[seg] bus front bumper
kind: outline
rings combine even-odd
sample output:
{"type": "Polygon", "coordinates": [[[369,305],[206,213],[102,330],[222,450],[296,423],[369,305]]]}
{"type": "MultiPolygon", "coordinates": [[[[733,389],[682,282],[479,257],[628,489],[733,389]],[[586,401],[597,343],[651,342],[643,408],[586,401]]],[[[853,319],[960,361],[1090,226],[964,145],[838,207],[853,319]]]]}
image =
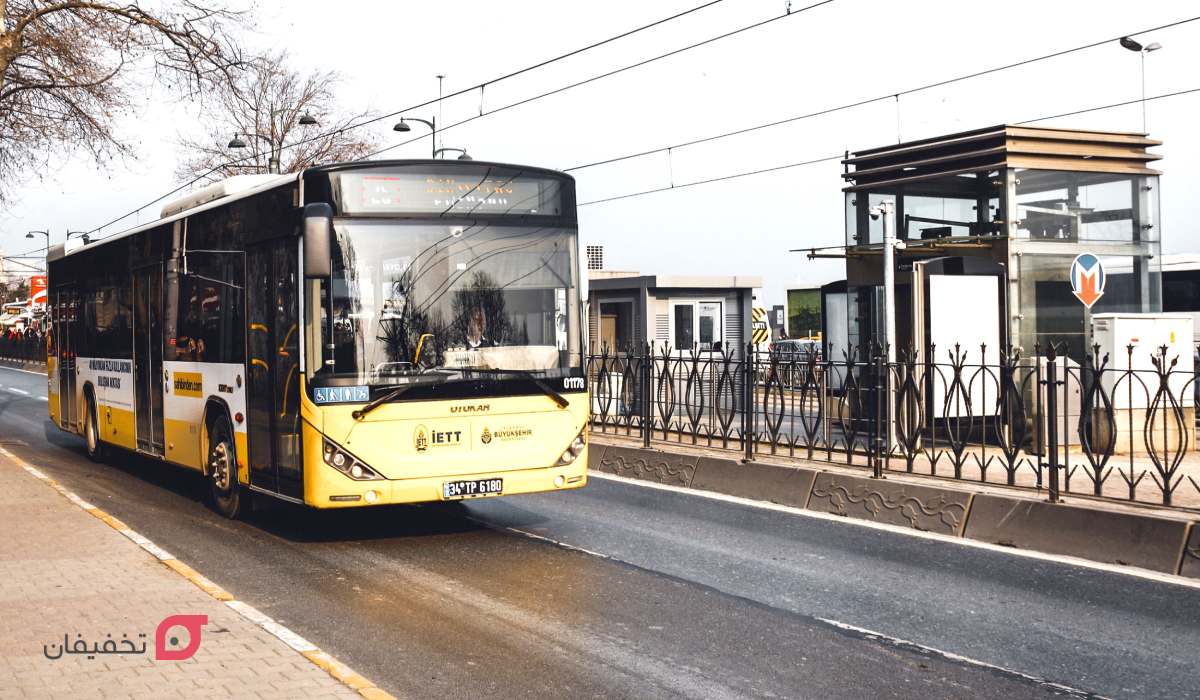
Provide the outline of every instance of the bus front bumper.
{"type": "Polygon", "coordinates": [[[388,480],[355,481],[322,464],[323,478],[309,488],[304,500],[308,505],[322,509],[462,500],[466,501],[522,494],[568,490],[584,487],[587,482],[587,450],[572,464],[560,467],[517,470],[460,475],[388,480]],[[444,487],[449,482],[477,482],[502,479],[502,490],[498,493],[444,498],[444,487]]]}

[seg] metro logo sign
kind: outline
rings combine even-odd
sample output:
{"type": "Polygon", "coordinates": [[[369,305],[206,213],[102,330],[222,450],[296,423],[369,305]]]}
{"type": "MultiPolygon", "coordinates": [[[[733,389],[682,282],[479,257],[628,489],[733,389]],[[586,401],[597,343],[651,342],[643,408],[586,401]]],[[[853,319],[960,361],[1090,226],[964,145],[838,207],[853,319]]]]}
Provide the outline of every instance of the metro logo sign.
{"type": "Polygon", "coordinates": [[[1070,282],[1074,295],[1089,309],[1103,296],[1106,279],[1106,274],[1102,263],[1094,254],[1084,253],[1075,258],[1070,269],[1070,282]]]}

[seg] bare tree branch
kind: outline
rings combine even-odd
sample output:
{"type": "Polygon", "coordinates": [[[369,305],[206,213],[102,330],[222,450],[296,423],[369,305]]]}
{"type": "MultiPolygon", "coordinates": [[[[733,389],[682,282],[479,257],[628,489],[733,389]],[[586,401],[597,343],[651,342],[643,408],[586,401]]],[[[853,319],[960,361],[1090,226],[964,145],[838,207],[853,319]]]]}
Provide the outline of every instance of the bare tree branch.
{"type": "Polygon", "coordinates": [[[131,147],[116,131],[116,125],[146,88],[143,69],[152,67],[156,80],[186,97],[205,95],[234,83],[247,64],[231,33],[245,21],[243,15],[210,2],[168,1],[162,9],[149,10],[137,0],[125,3],[100,0],[0,0],[0,144],[0,203],[5,201],[18,179],[59,158],[82,151],[103,167],[113,157],[132,154],[131,147]]]}
{"type": "Polygon", "coordinates": [[[318,71],[304,76],[288,66],[286,53],[280,52],[255,59],[239,79],[214,95],[214,102],[201,118],[202,134],[181,136],[178,142],[186,154],[176,172],[180,180],[201,177],[212,180],[248,172],[267,172],[271,159],[279,159],[281,172],[294,172],[313,163],[358,160],[377,147],[378,139],[362,130],[346,130],[351,124],[374,115],[370,111],[353,112],[343,109],[335,94],[341,78],[335,73],[318,71]],[[230,149],[225,146],[236,135],[247,143],[244,149],[230,149]],[[306,127],[298,123],[304,114],[314,116],[320,126],[306,127]]]}

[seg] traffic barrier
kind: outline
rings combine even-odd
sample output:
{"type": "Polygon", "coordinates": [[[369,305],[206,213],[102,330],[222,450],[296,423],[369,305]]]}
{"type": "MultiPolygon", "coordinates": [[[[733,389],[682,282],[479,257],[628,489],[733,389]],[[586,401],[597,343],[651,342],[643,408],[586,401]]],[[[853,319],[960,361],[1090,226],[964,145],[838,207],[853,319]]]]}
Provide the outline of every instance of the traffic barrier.
{"type": "Polygon", "coordinates": [[[1181,555],[1180,574],[1195,578],[1200,578],[1200,524],[1192,523],[1190,530],[1190,535],[1188,540],[1181,555]]]}
{"type": "Polygon", "coordinates": [[[744,498],[767,501],[802,508],[806,506],[817,472],[811,469],[754,463],[743,463],[733,460],[701,457],[691,486],[696,489],[711,491],[744,498]]]}
{"type": "Polygon", "coordinates": [[[596,440],[593,434],[589,468],[618,476],[757,500],[1015,548],[1141,568],[1200,579],[1200,523],[1161,508],[1166,517],[1134,509],[1118,510],[1099,501],[1071,504],[980,492],[963,485],[955,488],[915,483],[910,479],[884,479],[759,462],[749,463],[711,457],[686,447],[676,452],[623,446],[596,440]]]}
{"type": "Polygon", "coordinates": [[[1141,513],[1123,512],[995,495],[980,494],[975,496],[964,536],[970,539],[1048,553],[1075,556],[1101,562],[1129,565],[1170,573],[1179,573],[1180,555],[1186,541],[1189,521],[1163,518],[1141,513]]]}
{"type": "Polygon", "coordinates": [[[918,485],[907,482],[859,477],[830,472],[822,472],[817,475],[807,507],[811,510],[954,536],[961,536],[973,494],[960,490],[918,485]]]}
{"type": "Polygon", "coordinates": [[[605,446],[601,452],[593,446],[589,466],[601,472],[663,484],[687,487],[691,487],[696,470],[697,457],[652,450],[636,449],[612,446],[605,446]]]}

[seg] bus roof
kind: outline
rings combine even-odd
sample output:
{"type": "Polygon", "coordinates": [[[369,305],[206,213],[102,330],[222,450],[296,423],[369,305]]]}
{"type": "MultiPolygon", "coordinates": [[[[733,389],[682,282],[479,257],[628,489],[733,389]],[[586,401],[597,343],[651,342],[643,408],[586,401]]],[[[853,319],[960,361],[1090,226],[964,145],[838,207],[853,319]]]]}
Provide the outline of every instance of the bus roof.
{"type": "Polygon", "coordinates": [[[59,260],[79,250],[115,241],[183,218],[234,201],[295,181],[301,181],[306,174],[394,166],[408,166],[456,164],[460,166],[490,166],[519,169],[555,176],[574,181],[573,176],[557,170],[532,166],[476,160],[465,161],[436,159],[413,159],[406,160],[356,161],[318,165],[291,174],[233,176],[167,203],[161,211],[159,219],[105,237],[92,243],[85,243],[78,238],[51,246],[47,252],[47,262],[59,260]]]}

